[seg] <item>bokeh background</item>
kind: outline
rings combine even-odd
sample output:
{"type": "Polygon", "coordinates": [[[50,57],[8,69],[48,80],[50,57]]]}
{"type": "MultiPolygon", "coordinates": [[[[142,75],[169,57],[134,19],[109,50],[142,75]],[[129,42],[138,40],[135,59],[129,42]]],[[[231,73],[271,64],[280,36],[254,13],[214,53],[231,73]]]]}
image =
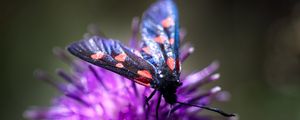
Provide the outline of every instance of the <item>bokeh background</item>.
{"type": "MultiPolygon", "coordinates": [[[[222,76],[220,80],[208,86],[219,85],[225,90],[231,91],[231,101],[224,103],[214,102],[213,106],[218,106],[227,111],[232,111],[238,113],[241,120],[300,120],[300,1],[294,0],[177,0],[180,13],[181,26],[187,29],[188,33],[186,40],[194,45],[196,50],[184,65],[183,69],[190,71],[201,69],[214,60],[219,60],[221,64],[220,72],[222,76]]],[[[0,3],[1,76],[0,81],[1,89],[0,120],[22,120],[23,111],[31,105],[44,106],[49,105],[51,98],[60,94],[54,88],[34,78],[32,74],[36,68],[41,68],[53,74],[56,68],[68,67],[52,55],[52,48],[57,46],[63,48],[72,41],[81,39],[86,30],[86,26],[91,23],[97,23],[107,36],[125,41],[130,38],[130,26],[132,18],[141,14],[154,0],[5,0],[0,3]]]]}

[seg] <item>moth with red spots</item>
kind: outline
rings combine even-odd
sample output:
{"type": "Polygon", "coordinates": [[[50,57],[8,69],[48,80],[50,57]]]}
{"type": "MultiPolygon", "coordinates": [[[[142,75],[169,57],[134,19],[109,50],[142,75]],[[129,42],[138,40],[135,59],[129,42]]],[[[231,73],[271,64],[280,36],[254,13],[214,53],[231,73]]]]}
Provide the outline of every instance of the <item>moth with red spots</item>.
{"type": "MultiPolygon", "coordinates": [[[[164,97],[165,101],[171,105],[177,104],[187,105],[206,109],[217,112],[225,116],[233,116],[233,114],[228,114],[218,109],[214,109],[204,106],[198,105],[194,105],[177,101],[176,89],[182,84],[179,78],[181,66],[179,59],[179,23],[177,9],[175,3],[171,0],[159,0],[151,6],[144,14],[140,25],[141,43],[141,47],[138,49],[126,47],[118,41],[100,36],[93,36],[83,40],[74,43],[68,46],[68,50],[74,55],[88,62],[119,74],[144,86],[153,88],[154,90],[146,100],[146,105],[153,96],[158,90],[159,94],[159,98],[164,97]]],[[[159,99],[156,110],[156,114],[158,113],[158,109],[161,99],[159,99]]]]}

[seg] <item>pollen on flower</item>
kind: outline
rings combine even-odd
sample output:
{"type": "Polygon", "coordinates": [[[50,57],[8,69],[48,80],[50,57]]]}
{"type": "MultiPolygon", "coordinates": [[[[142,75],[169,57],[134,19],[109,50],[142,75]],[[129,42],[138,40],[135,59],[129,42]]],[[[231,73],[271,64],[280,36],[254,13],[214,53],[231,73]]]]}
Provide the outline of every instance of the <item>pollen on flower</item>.
{"type": "Polygon", "coordinates": [[[211,76],[210,77],[211,80],[216,80],[220,78],[220,74],[219,73],[215,73],[217,74],[214,74],[211,76]]]}
{"type": "Polygon", "coordinates": [[[194,51],[194,47],[191,47],[188,49],[189,53],[195,52],[194,51]]]}
{"type": "Polygon", "coordinates": [[[221,91],[221,87],[219,86],[215,86],[215,87],[211,89],[211,93],[216,93],[220,91],[221,91]]]}

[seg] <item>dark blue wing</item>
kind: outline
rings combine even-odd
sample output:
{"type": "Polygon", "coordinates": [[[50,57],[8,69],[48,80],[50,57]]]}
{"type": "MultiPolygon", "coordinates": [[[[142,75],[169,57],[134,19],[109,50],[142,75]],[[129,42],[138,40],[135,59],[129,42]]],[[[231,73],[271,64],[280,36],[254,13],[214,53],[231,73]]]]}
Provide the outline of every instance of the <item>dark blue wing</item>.
{"type": "Polygon", "coordinates": [[[179,37],[179,25],[177,9],[175,3],[171,0],[159,0],[150,7],[144,14],[141,23],[140,29],[142,40],[142,46],[143,57],[156,67],[163,69],[167,66],[169,68],[169,72],[179,72],[180,64],[178,59],[179,37]]]}
{"type": "Polygon", "coordinates": [[[137,50],[130,49],[124,46],[118,41],[97,36],[95,36],[73,43],[68,46],[68,50],[74,55],[84,60],[93,64],[109,70],[135,81],[136,82],[145,86],[150,86],[150,84],[153,80],[152,75],[155,72],[152,65],[142,58],[140,54],[137,50]]]}

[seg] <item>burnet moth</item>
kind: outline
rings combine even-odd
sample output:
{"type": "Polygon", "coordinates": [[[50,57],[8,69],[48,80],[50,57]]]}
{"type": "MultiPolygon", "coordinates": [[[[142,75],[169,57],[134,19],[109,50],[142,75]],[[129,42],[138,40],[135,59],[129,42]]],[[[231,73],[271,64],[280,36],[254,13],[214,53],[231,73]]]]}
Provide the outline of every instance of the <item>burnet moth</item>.
{"type": "Polygon", "coordinates": [[[78,57],[97,66],[107,69],[125,77],[137,83],[146,87],[150,87],[154,89],[152,93],[146,99],[145,104],[148,104],[149,100],[157,93],[159,94],[159,98],[157,102],[156,113],[156,117],[158,120],[158,111],[162,96],[171,107],[170,112],[172,111],[172,106],[175,104],[181,104],[181,105],[197,107],[219,113],[224,116],[229,117],[234,116],[234,114],[228,114],[216,108],[212,108],[207,106],[193,104],[177,101],[176,89],[183,83],[180,80],[181,64],[179,58],[179,46],[180,42],[179,29],[179,24],[177,8],[173,0],[159,0],[151,6],[143,15],[140,25],[141,45],[138,49],[126,47],[118,41],[99,35],[92,36],[83,40],[75,42],[68,46],[68,51],[78,57]]]}

